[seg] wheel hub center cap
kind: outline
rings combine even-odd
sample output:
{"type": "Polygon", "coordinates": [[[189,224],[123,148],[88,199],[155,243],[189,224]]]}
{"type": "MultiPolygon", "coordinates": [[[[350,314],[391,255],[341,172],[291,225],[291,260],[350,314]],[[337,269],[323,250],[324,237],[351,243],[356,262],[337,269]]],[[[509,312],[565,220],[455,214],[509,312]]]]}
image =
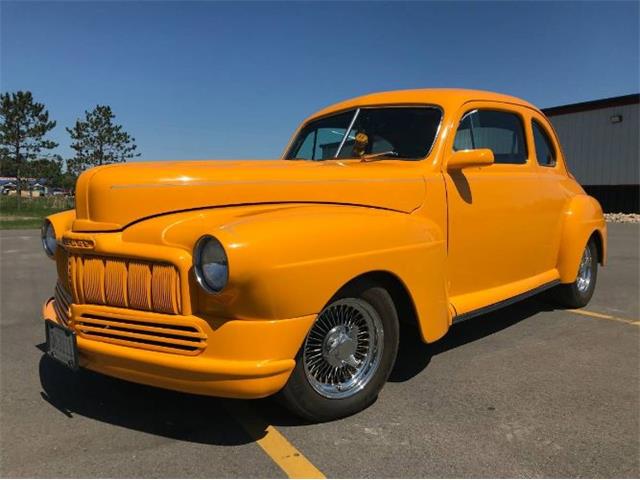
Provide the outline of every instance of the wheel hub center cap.
{"type": "Polygon", "coordinates": [[[355,358],[355,354],[357,345],[357,333],[354,328],[348,329],[343,325],[338,325],[330,330],[327,334],[323,343],[323,356],[330,365],[337,368],[347,365],[357,366],[358,362],[355,358]]]}

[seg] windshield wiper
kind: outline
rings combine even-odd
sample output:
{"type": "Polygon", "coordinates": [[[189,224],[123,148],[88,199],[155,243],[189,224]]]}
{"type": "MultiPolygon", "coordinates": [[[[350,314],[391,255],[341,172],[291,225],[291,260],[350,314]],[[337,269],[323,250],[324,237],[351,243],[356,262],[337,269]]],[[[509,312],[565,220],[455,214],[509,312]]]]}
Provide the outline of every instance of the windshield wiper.
{"type": "Polygon", "coordinates": [[[342,139],[334,155],[334,158],[338,158],[345,143],[349,135],[360,112],[360,108],[357,108],[342,139]]]}
{"type": "Polygon", "coordinates": [[[360,157],[361,162],[369,162],[382,160],[387,157],[398,157],[398,153],[394,151],[386,151],[382,152],[373,154],[365,154],[360,157]]]}

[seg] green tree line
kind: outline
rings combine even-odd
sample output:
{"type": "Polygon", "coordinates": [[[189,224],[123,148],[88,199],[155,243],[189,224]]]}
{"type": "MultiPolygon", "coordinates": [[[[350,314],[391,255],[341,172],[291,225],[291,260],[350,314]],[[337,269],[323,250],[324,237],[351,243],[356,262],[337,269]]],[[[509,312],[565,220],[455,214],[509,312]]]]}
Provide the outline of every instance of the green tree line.
{"type": "Polygon", "coordinates": [[[88,168],[106,164],[124,162],[139,155],[134,138],[115,122],[115,115],[109,106],[97,105],[93,110],[84,112],[84,117],[78,119],[73,126],[66,128],[71,140],[71,147],[74,151],[74,156],[65,160],[59,155],[50,152],[59,145],[46,137],[58,124],[49,118],[49,113],[43,104],[35,101],[30,91],[19,91],[12,93],[0,93],[0,176],[17,178],[16,192],[19,200],[22,190],[27,188],[28,178],[45,178],[49,187],[72,189],[79,174],[88,168]]]}

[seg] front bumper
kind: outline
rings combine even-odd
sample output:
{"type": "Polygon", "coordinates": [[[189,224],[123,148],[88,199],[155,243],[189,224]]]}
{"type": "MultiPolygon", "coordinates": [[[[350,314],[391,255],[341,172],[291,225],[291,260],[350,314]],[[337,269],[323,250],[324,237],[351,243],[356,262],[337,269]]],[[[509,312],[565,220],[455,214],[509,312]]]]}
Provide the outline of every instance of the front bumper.
{"type": "MultiPolygon", "coordinates": [[[[231,398],[260,398],[276,393],[284,386],[295,365],[295,356],[315,319],[313,315],[293,319],[277,320],[227,320],[209,329],[206,349],[198,355],[188,356],[108,343],[87,338],[70,324],[77,334],[80,366],[103,374],[138,383],[184,392],[231,398]]],[[[65,324],[56,315],[54,298],[47,300],[43,308],[43,317],[60,324],[65,324]]],[[[72,305],[72,320],[76,310],[87,309],[122,313],[122,309],[72,305]]],[[[126,313],[137,313],[125,309],[126,313]]]]}

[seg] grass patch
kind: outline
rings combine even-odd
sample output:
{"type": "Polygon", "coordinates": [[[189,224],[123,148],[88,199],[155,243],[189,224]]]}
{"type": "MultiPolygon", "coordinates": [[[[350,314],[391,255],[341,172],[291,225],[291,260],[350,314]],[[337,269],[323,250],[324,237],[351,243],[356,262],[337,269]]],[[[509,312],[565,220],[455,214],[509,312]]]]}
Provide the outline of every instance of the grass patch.
{"type": "Polygon", "coordinates": [[[43,218],[38,217],[14,219],[10,217],[0,217],[0,230],[19,229],[38,229],[42,226],[43,218]]]}
{"type": "Polygon", "coordinates": [[[0,229],[39,228],[45,217],[54,213],[74,208],[74,199],[67,197],[47,197],[21,198],[19,203],[17,196],[0,196],[0,229]]]}

